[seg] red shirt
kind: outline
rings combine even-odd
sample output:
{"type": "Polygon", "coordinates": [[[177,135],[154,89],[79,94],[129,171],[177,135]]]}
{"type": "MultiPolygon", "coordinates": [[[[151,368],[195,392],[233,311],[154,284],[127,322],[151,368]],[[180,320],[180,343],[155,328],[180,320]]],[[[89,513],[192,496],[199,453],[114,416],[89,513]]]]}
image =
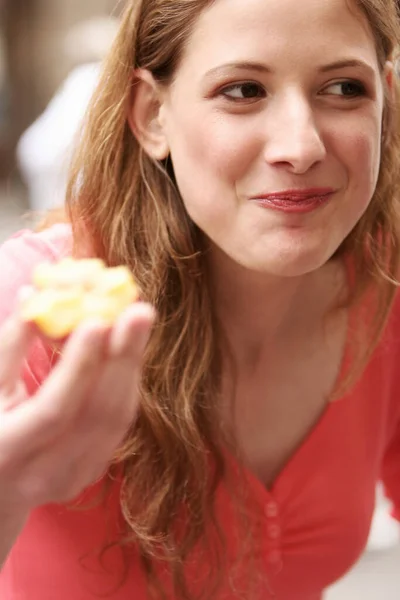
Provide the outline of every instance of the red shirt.
{"type": "MultiPolygon", "coordinates": [[[[323,590],[343,575],[357,560],[366,545],[374,504],[375,483],[382,478],[399,516],[400,512],[400,373],[398,369],[400,345],[400,304],[397,300],[382,339],[360,380],[346,396],[328,405],[323,415],[287,464],[269,491],[249,472],[246,476],[249,496],[263,508],[258,531],[261,539],[260,568],[267,581],[260,592],[261,599],[294,600],[320,600],[323,590]]],[[[42,507],[34,511],[11,553],[0,575],[0,599],[6,600],[92,600],[100,595],[115,600],[147,600],[146,583],[135,548],[129,549],[129,571],[123,585],[118,587],[123,570],[120,551],[115,548],[106,553],[102,569],[93,554],[108,539],[117,537],[121,521],[117,483],[107,504],[79,510],[54,505],[42,507]]],[[[32,267],[42,260],[54,260],[69,253],[71,237],[68,225],[57,225],[42,233],[21,232],[4,244],[0,251],[0,273],[1,287],[0,322],[14,308],[17,289],[30,281],[32,267]]],[[[43,344],[36,342],[24,368],[24,377],[29,390],[32,394],[51,368],[51,355],[43,344]]],[[[221,483],[217,500],[217,514],[228,541],[226,552],[228,561],[240,551],[241,546],[232,517],[228,490],[221,483]]],[[[203,569],[203,562],[194,560],[188,568],[193,586],[200,585],[203,569]]],[[[223,586],[217,600],[235,600],[228,584],[223,586]]],[[[96,490],[96,485],[83,495],[89,499],[96,490]]],[[[248,571],[243,558],[243,577],[248,571]]]]}

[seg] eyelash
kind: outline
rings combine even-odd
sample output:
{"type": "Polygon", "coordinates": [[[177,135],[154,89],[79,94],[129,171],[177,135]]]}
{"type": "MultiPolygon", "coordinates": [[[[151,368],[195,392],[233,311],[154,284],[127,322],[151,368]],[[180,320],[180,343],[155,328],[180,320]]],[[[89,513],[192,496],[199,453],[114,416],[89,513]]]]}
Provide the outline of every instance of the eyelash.
{"type": "Polygon", "coordinates": [[[355,88],[355,92],[349,95],[343,94],[342,98],[348,98],[350,99],[365,96],[367,92],[365,85],[361,82],[356,80],[342,80],[330,83],[325,89],[335,86],[345,85],[349,85],[355,88]]]}
{"type": "Polygon", "coordinates": [[[220,90],[218,94],[222,96],[227,100],[236,103],[241,103],[250,101],[254,101],[267,96],[265,89],[261,85],[256,82],[252,81],[245,81],[229,85],[220,90]],[[254,97],[246,98],[234,98],[227,93],[236,89],[244,88],[245,86],[249,86],[257,88],[261,93],[254,97]]]}
{"type": "MultiPolygon", "coordinates": [[[[245,81],[226,86],[219,91],[218,94],[227,100],[234,103],[251,103],[267,96],[267,93],[264,87],[255,81],[245,81]],[[259,89],[257,95],[248,97],[236,98],[229,96],[228,92],[237,89],[243,88],[246,86],[259,89]]],[[[326,86],[320,95],[322,95],[324,90],[334,86],[347,85],[351,86],[356,89],[352,94],[348,95],[344,94],[340,95],[336,93],[331,95],[347,99],[352,99],[364,96],[366,95],[366,87],[359,81],[346,79],[333,82],[326,86]]]]}

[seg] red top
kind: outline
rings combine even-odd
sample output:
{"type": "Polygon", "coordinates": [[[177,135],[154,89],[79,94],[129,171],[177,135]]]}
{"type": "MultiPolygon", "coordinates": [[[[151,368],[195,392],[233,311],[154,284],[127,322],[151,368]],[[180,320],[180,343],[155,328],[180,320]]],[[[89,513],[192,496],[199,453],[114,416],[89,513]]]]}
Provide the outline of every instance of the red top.
{"type": "MultiPolygon", "coordinates": [[[[356,561],[365,547],[374,505],[375,483],[381,477],[400,515],[400,400],[400,373],[397,367],[400,348],[400,307],[397,301],[381,342],[359,382],[347,396],[329,405],[321,418],[292,457],[269,492],[251,473],[247,474],[248,492],[263,508],[259,531],[261,538],[261,569],[267,580],[260,593],[261,599],[274,598],[281,600],[320,600],[323,590],[344,574],[356,561]]],[[[129,549],[129,571],[123,585],[118,587],[123,571],[120,551],[114,548],[105,554],[103,569],[93,555],[109,538],[115,539],[121,521],[118,500],[118,490],[116,485],[108,504],[79,511],[53,505],[35,510],[15,546],[0,576],[0,599],[8,600],[91,600],[100,596],[117,600],[147,600],[146,584],[135,549],[129,549]]],[[[69,253],[71,235],[68,225],[58,225],[43,233],[21,232],[4,244],[0,251],[0,273],[1,289],[0,322],[13,309],[17,288],[30,281],[31,268],[40,261],[53,260],[69,253]]],[[[37,341],[24,367],[24,375],[29,391],[33,392],[49,371],[51,364],[50,353],[37,341]]],[[[229,542],[226,546],[227,559],[240,553],[240,539],[236,538],[227,489],[221,484],[217,502],[218,518],[229,542]]],[[[203,560],[193,560],[187,569],[195,590],[201,581],[203,560]]],[[[235,600],[227,584],[218,596],[218,600],[235,600]]],[[[247,572],[243,558],[243,575],[247,572]]],[[[92,489],[84,496],[91,497],[92,489]]]]}

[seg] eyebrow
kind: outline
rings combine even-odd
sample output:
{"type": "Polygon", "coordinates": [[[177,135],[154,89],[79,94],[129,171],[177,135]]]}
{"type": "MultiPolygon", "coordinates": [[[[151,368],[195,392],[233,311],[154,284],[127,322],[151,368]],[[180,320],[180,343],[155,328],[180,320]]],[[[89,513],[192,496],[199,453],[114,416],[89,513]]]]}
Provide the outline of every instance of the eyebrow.
{"type": "Polygon", "coordinates": [[[206,73],[205,77],[216,75],[221,72],[233,70],[245,70],[263,73],[272,73],[272,69],[266,65],[260,63],[249,61],[240,61],[238,62],[227,63],[213,68],[206,73]]]}
{"type": "Polygon", "coordinates": [[[373,68],[371,65],[364,61],[356,59],[345,59],[341,60],[321,66],[319,70],[323,73],[344,68],[361,68],[368,71],[371,75],[375,73],[373,68]]]}
{"type": "MultiPolygon", "coordinates": [[[[234,70],[246,70],[261,73],[273,73],[273,69],[266,64],[249,61],[240,61],[238,62],[234,62],[215,67],[208,71],[205,75],[206,78],[215,75],[217,75],[222,72],[234,70]]],[[[367,71],[372,75],[375,73],[373,67],[366,62],[356,59],[342,59],[319,67],[319,72],[324,73],[345,68],[361,68],[367,71]]]]}

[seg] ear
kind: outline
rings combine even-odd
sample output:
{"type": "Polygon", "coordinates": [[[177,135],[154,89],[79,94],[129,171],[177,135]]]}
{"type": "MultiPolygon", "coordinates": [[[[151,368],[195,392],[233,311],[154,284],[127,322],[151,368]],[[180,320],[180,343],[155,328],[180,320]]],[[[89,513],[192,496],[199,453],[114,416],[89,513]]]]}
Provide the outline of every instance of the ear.
{"type": "Polygon", "coordinates": [[[394,76],[395,78],[394,66],[393,62],[389,61],[387,61],[385,65],[385,68],[384,73],[386,82],[388,89],[389,94],[393,100],[394,98],[394,76]]]}
{"type": "Polygon", "coordinates": [[[167,139],[162,124],[161,114],[162,102],[162,95],[160,90],[152,75],[148,70],[138,69],[134,73],[134,79],[130,106],[128,116],[128,122],[132,132],[142,147],[149,156],[157,160],[164,160],[169,155],[169,148],[167,139]]]}

